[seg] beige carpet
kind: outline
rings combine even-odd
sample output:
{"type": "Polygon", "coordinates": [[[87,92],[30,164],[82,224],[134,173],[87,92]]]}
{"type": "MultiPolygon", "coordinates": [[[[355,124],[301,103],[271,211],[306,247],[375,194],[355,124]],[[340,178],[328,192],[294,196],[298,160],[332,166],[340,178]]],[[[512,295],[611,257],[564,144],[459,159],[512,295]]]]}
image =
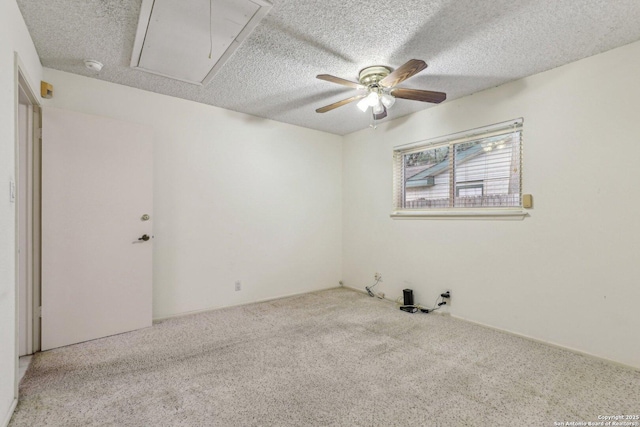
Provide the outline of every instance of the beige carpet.
{"type": "Polygon", "coordinates": [[[269,302],[227,309],[159,322],[147,329],[37,354],[20,386],[20,401],[10,426],[476,426],[554,426],[554,422],[597,421],[599,415],[640,414],[640,372],[523,339],[438,314],[408,314],[397,309],[394,304],[345,289],[335,289],[269,302]]]}

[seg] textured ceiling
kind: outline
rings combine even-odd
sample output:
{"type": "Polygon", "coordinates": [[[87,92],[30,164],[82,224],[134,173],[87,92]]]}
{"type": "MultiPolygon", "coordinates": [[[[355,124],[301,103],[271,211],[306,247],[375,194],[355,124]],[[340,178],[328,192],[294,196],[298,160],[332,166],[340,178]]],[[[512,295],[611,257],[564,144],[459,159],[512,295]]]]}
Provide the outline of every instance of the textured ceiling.
{"type": "MultiPolygon", "coordinates": [[[[355,95],[357,90],[314,79],[317,74],[325,73],[356,81],[360,68],[380,64],[396,68],[411,58],[426,60],[430,67],[399,86],[446,92],[451,100],[602,52],[640,39],[640,0],[379,0],[375,3],[362,0],[274,0],[271,11],[207,86],[201,87],[131,69],[129,67],[141,0],[17,0],[44,66],[56,69],[216,106],[257,116],[342,135],[367,127],[370,123],[370,114],[361,113],[354,103],[323,114],[316,113],[314,109],[355,95]],[[97,59],[106,65],[98,75],[88,71],[82,63],[85,58],[97,59]]],[[[426,103],[400,99],[389,111],[388,121],[434,105],[426,103]]]]}

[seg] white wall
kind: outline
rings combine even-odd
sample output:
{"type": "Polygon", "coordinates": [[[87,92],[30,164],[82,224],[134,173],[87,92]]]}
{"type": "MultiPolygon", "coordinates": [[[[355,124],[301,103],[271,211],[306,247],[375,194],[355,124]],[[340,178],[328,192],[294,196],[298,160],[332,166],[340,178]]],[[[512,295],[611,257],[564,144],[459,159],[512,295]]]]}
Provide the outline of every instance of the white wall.
{"type": "Polygon", "coordinates": [[[337,286],[341,276],[341,191],[342,157],[341,137],[229,111],[218,108],[45,68],[45,79],[54,85],[54,96],[46,105],[150,125],[154,132],[154,267],[153,310],[155,318],[193,311],[225,306],[337,286]],[[233,290],[237,279],[243,284],[240,293],[233,290]]]}
{"type": "Polygon", "coordinates": [[[15,390],[16,350],[15,332],[16,328],[16,308],[15,221],[15,204],[10,203],[8,192],[10,179],[15,179],[15,105],[16,101],[14,69],[14,52],[18,52],[34,90],[39,90],[42,70],[36,51],[15,1],[0,1],[0,425],[6,421],[13,403],[15,390]]]}
{"type": "Polygon", "coordinates": [[[394,298],[400,295],[403,288],[413,288],[417,302],[430,305],[441,291],[452,290],[451,313],[457,316],[627,364],[640,368],[640,311],[637,306],[640,299],[640,226],[639,169],[640,149],[640,84],[640,41],[618,49],[442,105],[383,125],[376,130],[365,130],[345,136],[343,164],[343,275],[346,285],[361,288],[373,282],[374,271],[382,273],[384,282],[377,289],[394,298]],[[523,190],[534,195],[534,208],[524,221],[484,220],[392,220],[392,148],[397,145],[457,132],[520,117],[524,118],[523,190]]]}

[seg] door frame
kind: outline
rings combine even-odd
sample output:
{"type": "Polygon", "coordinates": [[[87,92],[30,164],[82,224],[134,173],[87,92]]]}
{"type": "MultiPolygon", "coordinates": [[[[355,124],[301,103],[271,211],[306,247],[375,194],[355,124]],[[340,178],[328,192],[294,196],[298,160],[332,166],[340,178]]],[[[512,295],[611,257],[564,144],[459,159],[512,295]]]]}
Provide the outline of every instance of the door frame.
{"type": "Polygon", "coordinates": [[[14,182],[16,196],[15,209],[15,268],[14,272],[15,290],[15,364],[14,397],[18,400],[19,376],[19,346],[20,330],[19,317],[22,306],[20,299],[20,292],[19,246],[21,234],[20,229],[19,200],[22,195],[18,193],[20,187],[19,183],[21,167],[27,167],[27,183],[26,187],[27,207],[26,236],[30,244],[27,253],[27,303],[28,319],[27,324],[28,350],[31,354],[40,350],[40,210],[41,136],[41,106],[37,92],[18,53],[14,52],[14,182]],[[26,160],[19,155],[19,129],[20,125],[19,110],[21,91],[25,96],[29,103],[30,132],[28,132],[26,160]]]}

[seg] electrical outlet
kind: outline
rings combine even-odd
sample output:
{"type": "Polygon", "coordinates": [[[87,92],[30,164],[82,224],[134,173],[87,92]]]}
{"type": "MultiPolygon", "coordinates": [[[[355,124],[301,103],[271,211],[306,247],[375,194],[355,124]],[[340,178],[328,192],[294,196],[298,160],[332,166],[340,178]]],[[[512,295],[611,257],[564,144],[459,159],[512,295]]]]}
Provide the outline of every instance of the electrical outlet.
{"type": "Polygon", "coordinates": [[[382,277],[380,273],[376,272],[374,275],[374,279],[377,280],[381,280],[382,277]]]}
{"type": "Polygon", "coordinates": [[[241,283],[240,281],[236,281],[235,284],[235,291],[241,291],[241,283]]]}

